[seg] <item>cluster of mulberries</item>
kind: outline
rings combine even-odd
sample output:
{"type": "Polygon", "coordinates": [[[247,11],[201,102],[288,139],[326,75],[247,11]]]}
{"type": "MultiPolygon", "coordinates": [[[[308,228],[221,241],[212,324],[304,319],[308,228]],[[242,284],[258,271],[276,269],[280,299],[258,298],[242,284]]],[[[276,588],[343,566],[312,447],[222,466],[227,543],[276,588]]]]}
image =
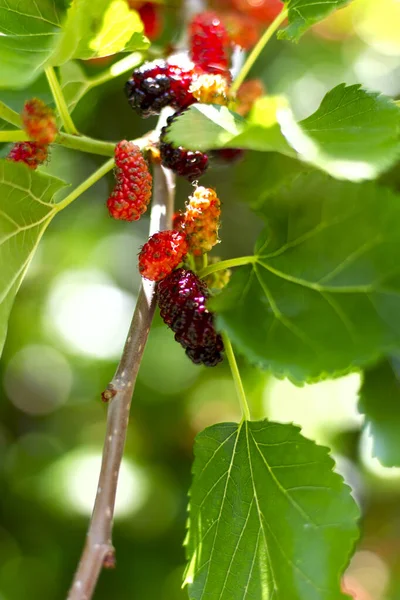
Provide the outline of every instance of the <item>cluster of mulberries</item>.
{"type": "Polygon", "coordinates": [[[203,364],[207,366],[214,366],[222,361],[223,342],[221,336],[216,332],[213,315],[206,307],[208,293],[206,284],[193,272],[180,267],[157,284],[157,296],[161,316],[164,321],[175,333],[175,338],[185,349],[187,356],[196,364],[203,364]]]}
{"type": "MultiPolygon", "coordinates": [[[[125,86],[125,91],[132,108],[143,118],[160,114],[164,107],[172,107],[176,112],[167,119],[166,126],[161,129],[159,143],[155,151],[163,166],[170,169],[176,174],[193,182],[199,179],[208,168],[209,158],[206,153],[175,145],[169,139],[168,134],[171,126],[189,106],[197,102],[212,104],[227,105],[234,101],[231,93],[230,56],[233,42],[247,48],[257,41],[258,30],[255,32],[250,16],[238,18],[239,9],[235,12],[227,12],[224,18],[217,12],[205,11],[195,16],[189,26],[190,59],[173,57],[168,60],[157,60],[146,63],[134,71],[125,86]]],[[[194,272],[184,267],[188,264],[198,264],[198,257],[209,252],[217,243],[221,208],[219,199],[214,189],[196,186],[184,212],[175,214],[173,229],[156,233],[144,244],[139,254],[139,271],[143,277],[157,283],[157,295],[162,317],[193,362],[213,366],[222,360],[223,343],[221,337],[215,330],[213,314],[206,308],[209,284],[211,289],[218,290],[228,283],[230,271],[215,274],[206,282],[200,280],[194,272]]],[[[124,155],[124,164],[117,162],[117,184],[108,201],[110,213],[117,218],[132,220],[138,218],[146,209],[150,192],[150,186],[143,191],[144,181],[149,181],[149,175],[143,166],[144,158],[137,152],[129,159],[124,155]]],[[[237,105],[243,115],[258,93],[258,87],[246,90],[243,99],[237,105]]],[[[228,148],[217,153],[221,161],[234,161],[241,157],[242,151],[228,148]]]]}
{"type": "Polygon", "coordinates": [[[215,330],[213,314],[205,307],[208,294],[207,284],[198,278],[193,271],[178,267],[190,251],[195,257],[208,251],[218,242],[218,231],[220,211],[220,202],[214,190],[202,187],[198,187],[190,198],[185,213],[178,212],[174,215],[173,224],[174,229],[156,233],[144,244],[139,255],[139,270],[143,277],[158,282],[157,287],[158,300],[163,320],[175,333],[176,340],[180,342],[193,362],[213,366],[222,360],[223,341],[215,330]]]}
{"type": "Polygon", "coordinates": [[[24,105],[21,115],[23,125],[26,132],[31,141],[20,142],[13,144],[9,153],[7,159],[14,162],[24,162],[30,169],[34,170],[48,159],[48,147],[54,140],[58,131],[54,111],[38,98],[34,98],[27,101],[24,105]]]}
{"type": "Polygon", "coordinates": [[[226,104],[230,101],[229,87],[231,79],[229,69],[231,40],[223,23],[214,11],[205,11],[195,16],[189,27],[190,41],[190,59],[171,57],[168,61],[160,60],[146,63],[134,71],[124,87],[131,107],[143,118],[159,114],[164,107],[171,106],[176,112],[168,121],[166,127],[162,129],[160,137],[160,156],[162,164],[178,175],[192,181],[201,177],[207,169],[209,160],[207,154],[199,151],[193,151],[189,148],[177,147],[167,140],[167,128],[180,113],[195,102],[226,104]]]}

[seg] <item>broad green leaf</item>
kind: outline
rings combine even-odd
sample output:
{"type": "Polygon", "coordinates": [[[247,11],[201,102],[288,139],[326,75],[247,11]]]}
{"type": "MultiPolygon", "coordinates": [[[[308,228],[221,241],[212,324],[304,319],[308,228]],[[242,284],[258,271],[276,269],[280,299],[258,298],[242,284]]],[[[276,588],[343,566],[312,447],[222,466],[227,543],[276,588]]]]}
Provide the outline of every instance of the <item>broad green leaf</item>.
{"type": "Polygon", "coordinates": [[[366,371],[360,393],[359,409],[365,416],[365,423],[373,440],[373,453],[385,467],[400,467],[400,449],[399,440],[400,418],[400,365],[398,359],[389,359],[366,371]]]}
{"type": "Polygon", "coordinates": [[[71,3],[66,0],[41,0],[37,3],[30,0],[20,0],[14,6],[6,0],[0,0],[0,87],[24,87],[36,79],[39,74],[49,64],[55,66],[63,64],[72,58],[85,59],[109,55],[122,51],[128,52],[147,48],[149,43],[143,34],[143,24],[137,12],[130,9],[126,0],[75,0],[71,3]],[[67,4],[71,6],[66,12],[67,4]]]}
{"type": "Polygon", "coordinates": [[[7,329],[7,323],[15,296],[41,238],[46,228],[57,211],[53,196],[66,185],[63,181],[45,174],[33,171],[23,164],[0,159],[0,310],[0,354],[3,348],[7,329]]]}
{"type": "Polygon", "coordinates": [[[53,51],[60,29],[65,8],[65,2],[61,0],[41,0],[37,2],[30,0],[20,0],[14,3],[7,0],[0,0],[0,87],[25,87],[37,77],[53,51]]]}
{"type": "Polygon", "coordinates": [[[358,534],[357,523],[359,512],[350,492],[340,476],[332,471],[334,464],[326,449],[303,437],[296,426],[265,421],[244,422],[239,425],[232,423],[219,424],[205,430],[197,436],[195,447],[194,477],[190,495],[189,529],[187,540],[187,554],[189,562],[186,574],[190,600],[341,600],[347,597],[340,590],[340,577],[347,564],[358,534]]]}
{"type": "Polygon", "coordinates": [[[244,158],[235,168],[232,174],[234,187],[239,199],[249,204],[254,210],[259,211],[267,200],[271,194],[278,192],[282,185],[287,185],[290,180],[296,177],[302,172],[309,170],[308,166],[299,161],[277,153],[266,153],[251,151],[247,151],[244,158]]]}
{"type": "Polygon", "coordinates": [[[88,59],[110,55],[122,51],[130,51],[147,48],[149,44],[148,40],[143,34],[143,24],[137,12],[130,9],[126,0],[75,0],[70,7],[58,47],[51,59],[51,64],[60,65],[72,59],[88,59]]]}
{"type": "Polygon", "coordinates": [[[400,350],[400,329],[398,317],[400,306],[400,197],[388,189],[368,183],[358,185],[333,180],[317,172],[295,178],[287,187],[269,197],[261,212],[268,222],[268,231],[261,236],[256,246],[256,263],[236,269],[228,287],[210,303],[219,314],[219,326],[227,330],[238,347],[251,361],[272,369],[279,376],[288,376],[297,383],[346,372],[372,361],[389,350],[400,350]]]}
{"type": "MultiPolygon", "coordinates": [[[[359,179],[369,179],[375,177],[381,172],[393,165],[400,156],[399,134],[400,130],[400,109],[391,99],[383,95],[364,91],[359,85],[347,86],[343,84],[336,87],[326,95],[317,111],[311,116],[304,120],[300,124],[302,128],[323,151],[328,160],[337,161],[338,172],[347,170],[360,173],[359,179]],[[341,165],[341,161],[347,162],[341,165]]],[[[349,174],[348,179],[356,179],[349,174]]],[[[335,176],[335,172],[330,173],[335,176]]]]}
{"type": "Polygon", "coordinates": [[[358,85],[346,87],[343,83],[330,91],[324,98],[318,111],[304,121],[297,123],[286,99],[282,97],[265,97],[258,100],[248,118],[244,120],[224,107],[194,105],[172,123],[168,137],[173,143],[201,150],[225,147],[236,147],[266,152],[275,151],[310,164],[337,178],[358,181],[376,178],[380,173],[394,164],[400,155],[399,131],[400,109],[392,100],[384,96],[367,92],[358,85]]]}
{"type": "Polygon", "coordinates": [[[351,0],[320,0],[316,1],[304,0],[283,0],[288,10],[288,16],[289,24],[287,28],[278,33],[278,37],[288,39],[296,42],[306,30],[314,24],[320,21],[336,10],[349,4],[351,0]]]}

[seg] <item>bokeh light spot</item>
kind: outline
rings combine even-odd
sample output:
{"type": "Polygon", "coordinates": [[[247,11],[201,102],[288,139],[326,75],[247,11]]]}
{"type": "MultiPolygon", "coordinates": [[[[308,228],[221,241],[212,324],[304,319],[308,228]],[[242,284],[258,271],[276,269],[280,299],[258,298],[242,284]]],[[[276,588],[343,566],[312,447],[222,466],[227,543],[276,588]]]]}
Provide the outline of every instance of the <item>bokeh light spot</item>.
{"type": "MultiPolygon", "coordinates": [[[[101,464],[101,452],[87,447],[83,447],[68,454],[52,465],[43,477],[41,486],[42,492],[49,500],[52,495],[56,502],[68,511],[75,512],[86,515],[91,515],[96,494],[101,464]]],[[[115,518],[121,518],[139,511],[147,500],[149,491],[149,482],[144,470],[125,457],[122,461],[119,475],[115,509],[115,518]]]]}
{"type": "Polygon", "coordinates": [[[34,415],[47,414],[59,408],[67,399],[71,389],[73,376],[69,363],[61,353],[49,346],[43,345],[31,345],[25,347],[12,357],[7,366],[4,378],[4,385],[8,396],[12,403],[23,412],[34,415]]]}
{"type": "Polygon", "coordinates": [[[136,298],[117,287],[104,273],[97,271],[69,271],[62,274],[55,282],[50,294],[44,319],[48,328],[54,329],[70,351],[100,359],[115,359],[119,356],[125,340],[136,298]]]}
{"type": "Polygon", "coordinates": [[[326,443],[326,433],[340,431],[360,426],[362,422],[362,418],[357,409],[358,395],[360,384],[360,375],[355,373],[338,379],[324,381],[301,387],[296,386],[287,380],[278,380],[273,377],[266,388],[265,409],[270,419],[280,422],[293,422],[301,426],[303,434],[321,443],[326,443]]]}

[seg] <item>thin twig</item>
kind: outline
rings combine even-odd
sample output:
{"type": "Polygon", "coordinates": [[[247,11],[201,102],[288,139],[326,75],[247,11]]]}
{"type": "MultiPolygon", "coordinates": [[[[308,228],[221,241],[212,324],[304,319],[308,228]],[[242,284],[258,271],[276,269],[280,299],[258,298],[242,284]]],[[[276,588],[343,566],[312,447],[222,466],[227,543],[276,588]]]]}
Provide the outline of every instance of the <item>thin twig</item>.
{"type": "MultiPolygon", "coordinates": [[[[90,600],[94,592],[102,567],[112,567],[115,563],[115,552],[112,543],[112,535],[113,517],[118,478],[126,438],[131,401],[139,368],[155,309],[155,283],[143,281],[120,363],[113,379],[103,394],[103,399],[109,400],[106,431],[101,468],[96,498],[85,547],[68,596],[68,600],[90,600]]],[[[154,167],[154,191],[150,225],[150,235],[157,231],[171,227],[174,193],[174,182],[172,174],[159,165],[154,167]]]]}

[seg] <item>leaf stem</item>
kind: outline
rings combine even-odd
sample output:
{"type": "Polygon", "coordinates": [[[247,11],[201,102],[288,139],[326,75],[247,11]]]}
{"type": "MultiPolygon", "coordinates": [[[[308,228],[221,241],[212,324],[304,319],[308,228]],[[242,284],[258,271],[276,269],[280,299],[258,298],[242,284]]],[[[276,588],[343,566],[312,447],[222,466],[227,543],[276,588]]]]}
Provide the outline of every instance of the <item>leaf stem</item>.
{"type": "Polygon", "coordinates": [[[88,82],[88,90],[103,84],[124,73],[133,69],[140,64],[143,60],[143,53],[135,52],[128,55],[115,63],[103,72],[96,76],[89,79],[88,82]]]}
{"type": "Polygon", "coordinates": [[[198,274],[201,279],[212,273],[222,270],[254,263],[258,261],[256,256],[243,256],[245,257],[240,257],[226,260],[210,265],[202,269],[198,274]]]}
{"type": "Polygon", "coordinates": [[[114,159],[112,158],[105,163],[88,178],[84,181],[67,196],[62,201],[55,205],[56,212],[59,212],[64,209],[69,205],[111,170],[114,166],[114,159]]]}
{"type": "Polygon", "coordinates": [[[0,101],[0,118],[1,118],[9,123],[14,125],[19,128],[23,127],[22,126],[22,120],[20,115],[15,111],[5,104],[4,102],[0,101]]]}
{"type": "Polygon", "coordinates": [[[225,354],[228,359],[236,389],[238,397],[241,407],[244,420],[250,420],[251,418],[250,412],[245,392],[242,381],[233,350],[231,342],[226,332],[222,332],[222,336],[224,344],[225,350],[225,354]]]}
{"type": "Polygon", "coordinates": [[[74,135],[79,135],[79,133],[75,126],[71,116],[69,112],[67,104],[63,93],[57,77],[53,67],[46,67],[45,72],[54,100],[64,128],[67,133],[74,135]]]}
{"type": "Polygon", "coordinates": [[[103,141],[88,137],[72,135],[62,132],[56,136],[55,143],[62,146],[84,152],[96,154],[104,156],[114,156],[115,143],[103,141]]]}
{"type": "Polygon", "coordinates": [[[18,142],[22,141],[29,140],[27,133],[23,130],[4,130],[0,131],[0,142],[18,142]]]}
{"type": "Polygon", "coordinates": [[[254,64],[268,42],[286,19],[288,14],[288,10],[284,8],[278,15],[265,32],[251,52],[235,80],[231,88],[232,93],[237,91],[246,78],[254,64]]]}
{"type": "MultiPolygon", "coordinates": [[[[68,596],[68,600],[90,600],[93,595],[102,567],[110,567],[115,565],[115,552],[112,542],[112,530],[114,507],[119,473],[126,437],[129,420],[129,412],[137,375],[156,306],[155,295],[155,283],[143,280],[122,356],[114,378],[103,394],[103,399],[109,401],[107,421],[101,469],[93,512],[86,540],[85,547],[68,596]]],[[[154,192],[150,223],[150,235],[160,230],[171,228],[174,191],[174,180],[172,174],[159,165],[154,165],[154,192]]]]}

